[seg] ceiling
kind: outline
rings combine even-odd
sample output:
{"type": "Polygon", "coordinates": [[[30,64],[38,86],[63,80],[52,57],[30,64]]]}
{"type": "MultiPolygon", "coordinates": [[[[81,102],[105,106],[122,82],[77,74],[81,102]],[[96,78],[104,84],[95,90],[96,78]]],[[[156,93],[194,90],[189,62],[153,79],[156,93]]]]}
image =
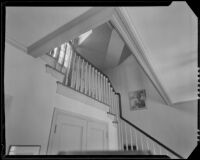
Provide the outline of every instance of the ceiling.
{"type": "Polygon", "coordinates": [[[91,8],[92,7],[6,7],[6,35],[7,37],[16,41],[26,47],[30,46],[31,45],[42,38],[70,21],[75,18],[82,14],[91,8]]]}
{"type": "Polygon", "coordinates": [[[98,68],[102,71],[116,67],[117,65],[131,54],[130,52],[127,52],[127,47],[123,47],[125,46],[124,42],[120,37],[118,33],[114,30],[112,26],[109,22],[104,24],[103,24],[92,30],[92,34],[79,45],[76,48],[79,53],[91,62],[98,68]]]}
{"type": "MultiPolygon", "coordinates": [[[[145,54],[157,77],[173,103],[197,99],[197,18],[193,13],[185,2],[174,2],[168,7],[125,7],[132,24],[133,24],[145,48],[145,54]]],[[[66,23],[82,14],[92,7],[6,7],[6,36],[17,41],[19,43],[27,47],[34,43],[66,23]]],[[[114,45],[110,42],[113,35],[113,29],[106,23],[94,29],[92,34],[78,47],[79,52],[83,53],[85,57],[99,68],[102,69],[105,65],[105,61],[108,57],[108,51],[112,56],[114,51],[112,46],[119,46],[114,43],[120,44],[120,41],[116,42],[112,41],[114,45]]],[[[117,60],[115,64],[111,67],[120,63],[129,56],[130,52],[126,45],[121,45],[117,60]]]]}
{"type": "Polygon", "coordinates": [[[86,39],[85,40],[82,44],[78,46],[77,51],[87,59],[98,68],[99,68],[101,71],[103,67],[103,63],[105,59],[109,43],[111,35],[112,29],[107,23],[104,24],[99,26],[93,30],[91,35],[86,39]]]}
{"type": "Polygon", "coordinates": [[[157,77],[173,103],[197,99],[197,56],[197,18],[189,7],[186,2],[174,2],[168,7],[126,7],[130,20],[135,27],[138,34],[145,48],[145,55],[148,59],[150,64],[155,72],[157,77]]]}

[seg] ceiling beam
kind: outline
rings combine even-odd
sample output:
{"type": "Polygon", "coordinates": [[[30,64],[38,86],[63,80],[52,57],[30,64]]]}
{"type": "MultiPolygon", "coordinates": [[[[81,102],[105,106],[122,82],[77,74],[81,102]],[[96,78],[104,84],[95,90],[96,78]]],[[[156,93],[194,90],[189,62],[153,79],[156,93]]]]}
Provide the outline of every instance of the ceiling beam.
{"type": "Polygon", "coordinates": [[[113,7],[95,7],[87,11],[78,17],[74,19],[68,23],[62,26],[53,32],[46,36],[41,39],[35,43],[28,47],[28,54],[29,54],[34,57],[38,57],[46,53],[53,48],[58,46],[65,42],[75,38],[89,30],[93,29],[102,24],[108,22],[111,17],[113,13],[114,9],[113,7]]]}
{"type": "Polygon", "coordinates": [[[133,22],[131,22],[127,12],[126,13],[126,9],[123,7],[116,7],[115,9],[115,13],[112,18],[111,21],[111,22],[127,44],[141,66],[141,67],[145,72],[149,78],[152,82],[152,83],[155,87],[162,98],[167,105],[172,105],[172,102],[166,91],[166,90],[161,83],[161,82],[156,75],[146,55],[148,53],[147,52],[144,47],[144,46],[139,37],[134,26],[133,27],[133,22]]]}
{"type": "Polygon", "coordinates": [[[116,31],[116,30],[113,29],[111,35],[107,51],[104,62],[104,68],[103,68],[104,70],[109,68],[113,68],[113,67],[117,66],[120,60],[121,55],[125,44],[123,40],[120,37],[116,31]]]}
{"type": "Polygon", "coordinates": [[[16,40],[7,35],[6,36],[6,42],[10,44],[20,50],[26,53],[27,53],[28,50],[26,46],[25,45],[20,43],[16,40]]]}

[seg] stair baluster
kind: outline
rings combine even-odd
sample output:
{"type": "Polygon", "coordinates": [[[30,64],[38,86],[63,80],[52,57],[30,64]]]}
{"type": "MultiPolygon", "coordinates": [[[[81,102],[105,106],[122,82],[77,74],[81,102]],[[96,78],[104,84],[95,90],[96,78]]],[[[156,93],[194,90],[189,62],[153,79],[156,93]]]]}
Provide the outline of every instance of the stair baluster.
{"type": "Polygon", "coordinates": [[[69,59],[69,52],[68,54],[69,50],[69,47],[67,42],[65,45],[65,47],[63,51],[64,52],[63,61],[61,69],[62,74],[63,73],[65,73],[65,76],[67,76],[68,63],[69,59]]]}
{"type": "Polygon", "coordinates": [[[102,86],[102,75],[99,71],[99,90],[100,98],[100,102],[102,102],[102,88],[101,90],[102,86]]]}
{"type": "Polygon", "coordinates": [[[114,113],[114,106],[113,101],[114,103],[113,94],[113,90],[111,86],[110,90],[111,96],[111,107],[110,105],[111,109],[111,113],[115,114],[114,113]]]}
{"type": "Polygon", "coordinates": [[[106,77],[106,104],[109,105],[109,100],[108,102],[109,94],[109,88],[107,87],[109,87],[108,83],[108,79],[106,77]]]}
{"type": "Polygon", "coordinates": [[[147,139],[144,135],[144,141],[145,147],[144,148],[148,151],[147,143],[147,139]]]}
{"type": "Polygon", "coordinates": [[[71,74],[71,85],[70,83],[71,88],[75,88],[75,81],[76,81],[75,77],[76,73],[75,74],[76,61],[77,57],[76,54],[74,54],[72,60],[72,67],[71,71],[72,69],[71,74]]]}
{"type": "Polygon", "coordinates": [[[88,65],[88,92],[89,96],[93,97],[92,96],[91,85],[92,82],[91,81],[91,65],[88,65]]]}
{"type": "Polygon", "coordinates": [[[64,57],[64,48],[65,44],[61,44],[63,45],[59,46],[59,53],[58,60],[56,64],[56,69],[61,72],[62,68],[63,61],[64,57]]]}
{"type": "Polygon", "coordinates": [[[95,93],[96,97],[95,97],[98,101],[98,87],[97,82],[98,84],[97,79],[98,75],[97,74],[97,70],[95,68],[95,93]]]}
{"type": "Polygon", "coordinates": [[[147,145],[147,149],[150,150],[149,145],[148,139],[147,141],[146,139],[147,145]]]}
{"type": "Polygon", "coordinates": [[[123,125],[121,120],[120,121],[121,136],[121,143],[122,147],[121,145],[122,149],[123,150],[124,150],[124,146],[123,135],[124,135],[123,132],[123,125]]]}
{"type": "Polygon", "coordinates": [[[131,142],[131,150],[133,150],[133,143],[132,130],[131,126],[129,126],[130,130],[130,134],[131,142]]]}
{"type": "Polygon", "coordinates": [[[98,98],[101,103],[101,75],[99,71],[98,73],[98,96],[99,94],[98,98]]]}
{"type": "Polygon", "coordinates": [[[106,93],[105,95],[106,91],[106,85],[105,76],[103,74],[103,101],[106,105],[106,93]]]}
{"type": "Polygon", "coordinates": [[[94,81],[95,83],[94,79],[95,75],[94,77],[94,67],[90,67],[92,68],[91,72],[92,70],[91,75],[91,85],[92,97],[95,98],[95,93],[94,90],[95,92],[94,81]]]}
{"type": "Polygon", "coordinates": [[[143,150],[144,149],[143,146],[143,141],[142,134],[140,134],[141,142],[141,149],[143,150]]]}
{"type": "Polygon", "coordinates": [[[98,101],[100,97],[99,96],[99,73],[96,69],[97,80],[96,78],[96,89],[97,95],[97,99],[98,101]]]}
{"type": "Polygon", "coordinates": [[[84,67],[85,63],[83,58],[81,61],[81,69],[80,67],[81,71],[80,73],[81,77],[81,80],[80,83],[81,81],[80,92],[83,93],[84,87],[84,67]]]}
{"type": "Polygon", "coordinates": [[[53,56],[55,60],[54,62],[54,66],[52,67],[56,68],[59,56],[59,50],[58,52],[59,48],[58,50],[59,47],[55,47],[54,50],[54,55],[53,56]]]}
{"type": "Polygon", "coordinates": [[[125,136],[126,140],[125,138],[126,142],[126,150],[128,150],[128,140],[127,133],[126,122],[124,122],[125,132],[125,136]]]}
{"type": "Polygon", "coordinates": [[[97,81],[96,69],[94,67],[94,87],[93,85],[94,89],[94,93],[95,97],[93,98],[97,99],[97,90],[96,92],[97,88],[96,90],[97,85],[96,81],[97,81]]]}
{"type": "Polygon", "coordinates": [[[100,89],[100,102],[103,102],[102,97],[102,75],[99,71],[100,75],[100,79],[99,77],[100,81],[100,86],[99,84],[100,88],[99,91],[100,89]]]}
{"type": "Polygon", "coordinates": [[[72,66],[73,56],[71,46],[67,43],[66,53],[64,63],[64,68],[66,68],[65,75],[65,77],[63,81],[64,85],[68,85],[70,79],[69,75],[70,77],[70,72],[72,72],[72,68],[71,70],[72,66]]]}
{"type": "Polygon", "coordinates": [[[110,85],[108,81],[108,104],[110,107],[110,85]]]}
{"type": "Polygon", "coordinates": [[[153,149],[153,154],[155,155],[156,154],[154,144],[152,141],[153,149]]]}
{"type": "Polygon", "coordinates": [[[136,130],[134,130],[135,136],[136,149],[136,150],[140,149],[138,148],[137,135],[136,130]]]}
{"type": "Polygon", "coordinates": [[[79,86],[80,76],[79,70],[80,71],[79,67],[80,65],[80,57],[79,55],[76,63],[76,90],[80,91],[79,90],[79,86]]]}
{"type": "Polygon", "coordinates": [[[85,68],[84,77],[84,94],[86,94],[87,96],[88,92],[88,63],[87,61],[84,67],[85,68]]]}
{"type": "Polygon", "coordinates": [[[101,89],[102,101],[104,104],[104,89],[103,91],[104,87],[104,82],[103,81],[104,77],[102,73],[101,76],[101,89]]]}
{"type": "Polygon", "coordinates": [[[162,155],[161,147],[159,147],[160,155],[162,155]]]}

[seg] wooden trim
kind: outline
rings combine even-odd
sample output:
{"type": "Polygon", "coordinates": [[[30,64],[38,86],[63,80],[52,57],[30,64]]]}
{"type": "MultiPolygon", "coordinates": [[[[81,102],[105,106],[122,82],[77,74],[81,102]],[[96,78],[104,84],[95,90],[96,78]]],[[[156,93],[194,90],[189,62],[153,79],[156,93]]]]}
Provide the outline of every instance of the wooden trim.
{"type": "Polygon", "coordinates": [[[108,105],[103,103],[104,102],[100,102],[100,101],[89,96],[74,89],[68,86],[62,84],[61,82],[57,81],[57,88],[56,93],[60,94],[67,97],[74,99],[80,102],[88,105],[92,105],[94,107],[98,109],[100,109],[107,112],[109,111],[109,107],[108,105]],[[81,96],[81,100],[80,97],[78,99],[76,94],[76,96],[72,96],[74,95],[71,93],[78,94],[81,96]]]}
{"type": "Polygon", "coordinates": [[[171,105],[172,103],[164,88],[161,84],[152,67],[145,53],[147,53],[141,40],[140,39],[136,30],[129,18],[127,13],[126,12],[125,8],[121,7],[117,7],[119,8],[115,8],[115,13],[112,18],[111,21],[115,28],[124,40],[125,42],[129,47],[136,59],[142,67],[142,68],[150,79],[160,95],[163,99],[167,105],[171,105]]]}
{"type": "Polygon", "coordinates": [[[45,65],[46,67],[46,72],[52,75],[53,77],[62,82],[65,76],[65,74],[60,71],[59,71],[51,66],[47,64],[45,65]]]}
{"type": "Polygon", "coordinates": [[[95,7],[87,11],[78,17],[74,19],[68,23],[62,26],[55,31],[46,36],[35,43],[28,47],[28,54],[32,55],[34,57],[38,57],[55,47],[60,45],[65,42],[70,40],[91,29],[95,28],[100,25],[108,21],[113,13],[114,12],[113,7],[95,7]]]}
{"type": "Polygon", "coordinates": [[[52,146],[52,143],[49,142],[52,141],[53,136],[51,130],[52,132],[52,127],[54,126],[56,122],[56,118],[52,118],[55,116],[56,116],[56,108],[54,108],[51,120],[51,124],[49,134],[48,142],[46,151],[46,155],[50,154],[50,150],[52,146]]]}
{"type": "Polygon", "coordinates": [[[28,52],[26,51],[28,51],[26,46],[20,43],[14,39],[10,37],[7,35],[6,38],[6,42],[18,49],[26,53],[28,52]]]}

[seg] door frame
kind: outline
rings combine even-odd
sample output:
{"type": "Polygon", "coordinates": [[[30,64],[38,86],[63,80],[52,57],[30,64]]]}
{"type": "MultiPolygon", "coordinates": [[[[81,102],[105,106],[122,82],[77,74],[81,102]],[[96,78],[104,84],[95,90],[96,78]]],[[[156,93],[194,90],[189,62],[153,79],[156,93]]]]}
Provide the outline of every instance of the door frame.
{"type": "Polygon", "coordinates": [[[54,109],[51,121],[51,125],[50,129],[48,142],[47,147],[46,154],[52,154],[50,153],[52,146],[52,144],[54,136],[54,131],[58,116],[61,115],[66,115],[79,118],[90,122],[95,122],[100,123],[106,125],[106,131],[107,129],[106,135],[107,141],[106,146],[108,150],[109,144],[109,131],[108,122],[94,118],[87,116],[77,113],[62,109],[54,107],[54,109]]]}

